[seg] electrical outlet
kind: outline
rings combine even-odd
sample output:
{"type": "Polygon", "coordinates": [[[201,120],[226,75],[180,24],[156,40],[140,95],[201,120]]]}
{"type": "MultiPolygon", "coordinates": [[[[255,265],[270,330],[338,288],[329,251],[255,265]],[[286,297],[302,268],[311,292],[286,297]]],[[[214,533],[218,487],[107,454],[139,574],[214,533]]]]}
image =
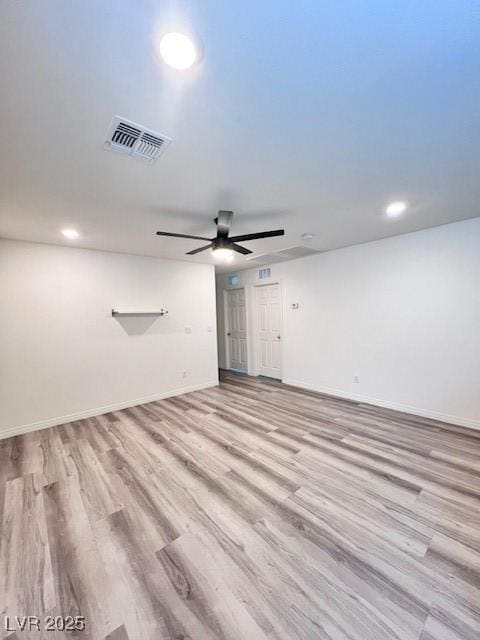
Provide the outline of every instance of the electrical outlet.
{"type": "Polygon", "coordinates": [[[187,370],[183,370],[182,373],[182,378],[187,378],[187,370]]]}
{"type": "Polygon", "coordinates": [[[192,332],[192,327],[190,326],[185,326],[185,333],[187,334],[191,334],[192,332]]]}
{"type": "Polygon", "coordinates": [[[354,383],[358,383],[360,382],[359,377],[358,375],[354,375],[353,380],[354,383]]]}

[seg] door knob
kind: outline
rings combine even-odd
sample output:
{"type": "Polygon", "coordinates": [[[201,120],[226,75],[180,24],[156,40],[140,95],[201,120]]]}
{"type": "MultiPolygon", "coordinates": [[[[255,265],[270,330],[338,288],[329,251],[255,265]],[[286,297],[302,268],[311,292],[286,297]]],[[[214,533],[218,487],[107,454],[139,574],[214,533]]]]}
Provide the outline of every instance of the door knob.
{"type": "Polygon", "coordinates": [[[277,339],[280,340],[281,338],[280,334],[279,336],[278,334],[277,339]]]}
{"type": "Polygon", "coordinates": [[[231,336],[231,332],[227,332],[227,336],[231,336]]]}

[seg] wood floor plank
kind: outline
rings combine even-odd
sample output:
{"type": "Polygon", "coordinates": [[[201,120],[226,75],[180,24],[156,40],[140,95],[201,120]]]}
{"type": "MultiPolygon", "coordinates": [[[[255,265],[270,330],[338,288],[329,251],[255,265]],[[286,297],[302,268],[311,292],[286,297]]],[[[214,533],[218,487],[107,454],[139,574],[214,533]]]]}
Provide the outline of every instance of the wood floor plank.
{"type": "Polygon", "coordinates": [[[180,599],[184,601],[196,619],[201,622],[208,635],[205,637],[249,640],[253,638],[260,640],[266,637],[244,605],[234,594],[216,566],[214,552],[194,534],[186,534],[157,553],[158,560],[173,585],[180,599]]]}
{"type": "Polygon", "coordinates": [[[279,382],[222,372],[220,386],[91,418],[0,441],[0,615],[84,615],[88,629],[74,634],[0,631],[0,639],[25,640],[72,637],[87,640],[478,640],[480,636],[480,433],[462,427],[292,387],[279,382]]]}
{"type": "Polygon", "coordinates": [[[74,443],[68,445],[68,457],[71,462],[72,473],[76,474],[81,493],[83,505],[91,522],[101,519],[123,507],[114,479],[109,476],[101,464],[88,439],[79,439],[74,443]]]}
{"type": "Polygon", "coordinates": [[[32,474],[13,479],[6,483],[4,513],[1,529],[0,548],[0,587],[2,614],[11,618],[32,615],[41,616],[54,607],[56,600],[52,562],[47,536],[47,525],[42,491],[35,486],[34,478],[32,474]]]}
{"type": "Polygon", "coordinates": [[[84,507],[77,478],[73,476],[50,484],[42,489],[47,517],[48,545],[52,559],[56,599],[61,615],[85,616],[86,628],[81,637],[91,640],[104,637],[106,631],[116,620],[109,594],[110,588],[105,567],[102,562],[94,535],[84,507]]]}
{"type": "Polygon", "coordinates": [[[130,640],[127,633],[125,628],[123,624],[121,627],[119,627],[105,637],[105,640],[130,640]]]}

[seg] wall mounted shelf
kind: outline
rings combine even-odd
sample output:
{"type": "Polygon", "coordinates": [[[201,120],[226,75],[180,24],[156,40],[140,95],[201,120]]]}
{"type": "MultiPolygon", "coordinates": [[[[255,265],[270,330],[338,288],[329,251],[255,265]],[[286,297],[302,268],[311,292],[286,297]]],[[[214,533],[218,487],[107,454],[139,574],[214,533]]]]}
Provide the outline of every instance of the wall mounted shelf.
{"type": "Polygon", "coordinates": [[[122,317],[145,316],[163,316],[168,314],[168,310],[162,309],[156,311],[142,310],[122,310],[112,309],[112,317],[122,317]]]}

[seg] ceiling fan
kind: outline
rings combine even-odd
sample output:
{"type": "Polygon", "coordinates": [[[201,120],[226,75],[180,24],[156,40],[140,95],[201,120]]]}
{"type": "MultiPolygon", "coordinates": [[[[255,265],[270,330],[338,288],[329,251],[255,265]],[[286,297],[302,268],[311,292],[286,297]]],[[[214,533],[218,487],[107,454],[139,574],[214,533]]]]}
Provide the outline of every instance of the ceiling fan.
{"type": "Polygon", "coordinates": [[[229,237],[230,229],[233,215],[232,211],[219,210],[218,217],[214,220],[217,226],[217,235],[213,238],[208,238],[197,236],[166,232],[161,231],[157,231],[157,235],[173,237],[203,240],[209,241],[207,245],[192,250],[186,253],[186,255],[194,255],[211,248],[214,256],[220,258],[227,260],[233,259],[233,252],[249,255],[253,251],[241,246],[236,242],[246,241],[270,237],[281,236],[285,233],[283,229],[241,235],[237,236],[229,237]]]}

